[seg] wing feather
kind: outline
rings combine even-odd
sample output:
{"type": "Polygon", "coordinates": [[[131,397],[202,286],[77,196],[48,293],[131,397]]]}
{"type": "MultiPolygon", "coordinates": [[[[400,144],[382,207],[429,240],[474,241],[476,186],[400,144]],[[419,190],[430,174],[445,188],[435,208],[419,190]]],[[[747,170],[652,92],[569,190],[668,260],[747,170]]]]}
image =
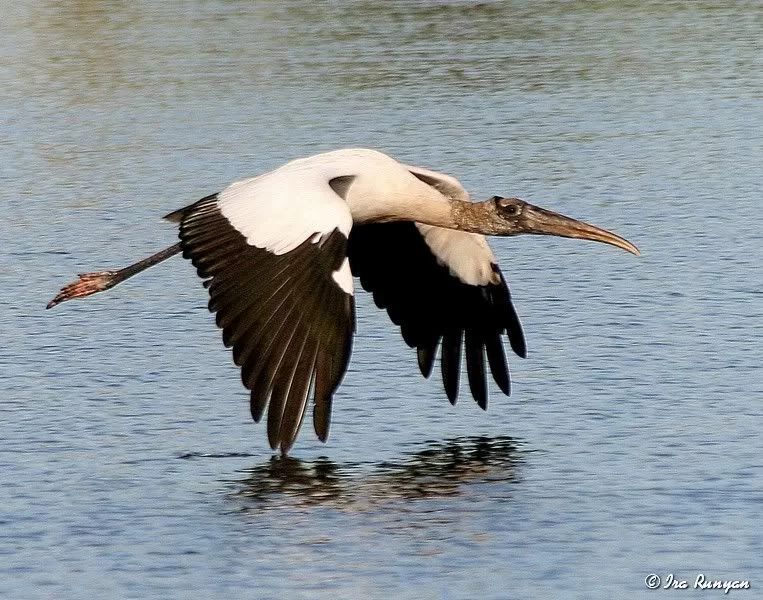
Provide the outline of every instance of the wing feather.
{"type": "MultiPolygon", "coordinates": [[[[438,346],[442,346],[441,355],[442,380],[448,400],[454,404],[457,399],[463,347],[470,393],[481,408],[487,407],[486,362],[498,387],[507,395],[510,390],[510,376],[502,339],[507,334],[513,350],[522,357],[525,352],[524,337],[504,278],[483,238],[469,234],[405,222],[355,225],[350,235],[348,253],[353,274],[359,277],[362,286],[372,293],[377,306],[387,311],[392,322],[399,325],[405,343],[416,348],[419,367],[425,378],[432,371],[438,346]]],[[[415,174],[428,177],[427,173],[415,174]]]]}
{"type": "MultiPolygon", "coordinates": [[[[285,404],[278,437],[281,440],[294,440],[304,418],[307,398],[315,373],[315,363],[318,346],[315,336],[308,336],[305,340],[285,404]]],[[[286,450],[290,449],[289,445],[286,450]]]]}
{"type": "Polygon", "coordinates": [[[447,328],[443,334],[441,360],[441,369],[444,388],[447,396],[452,405],[456,403],[458,392],[460,374],[461,354],[463,330],[459,328],[447,328]]]}
{"type": "Polygon", "coordinates": [[[270,404],[268,411],[267,430],[268,438],[271,448],[276,449],[281,441],[280,432],[286,403],[295,374],[306,340],[307,332],[300,328],[294,328],[288,343],[284,345],[284,351],[274,374],[270,404]]]}
{"type": "MultiPolygon", "coordinates": [[[[320,438],[325,441],[329,427],[332,397],[347,368],[354,329],[354,304],[351,292],[342,289],[334,277],[346,259],[347,238],[351,221],[349,210],[327,184],[302,203],[313,202],[312,212],[318,211],[322,202],[327,212],[317,229],[299,220],[300,211],[286,204],[278,208],[263,205],[277,201],[254,179],[233,186],[235,192],[211,196],[168,216],[180,222],[180,236],[185,256],[192,261],[210,294],[209,307],[222,331],[225,345],[231,347],[235,364],[240,365],[243,384],[250,390],[250,411],[254,420],[259,421],[267,411],[267,432],[270,446],[286,452],[292,447],[301,426],[311,391],[314,404],[314,426],[320,438]]],[[[303,217],[309,219],[311,211],[303,212],[303,217]]]]}
{"type": "Polygon", "coordinates": [[[465,352],[467,371],[467,377],[471,393],[478,406],[484,410],[487,408],[487,385],[485,377],[484,352],[484,341],[479,330],[472,328],[465,329],[465,352]]]}

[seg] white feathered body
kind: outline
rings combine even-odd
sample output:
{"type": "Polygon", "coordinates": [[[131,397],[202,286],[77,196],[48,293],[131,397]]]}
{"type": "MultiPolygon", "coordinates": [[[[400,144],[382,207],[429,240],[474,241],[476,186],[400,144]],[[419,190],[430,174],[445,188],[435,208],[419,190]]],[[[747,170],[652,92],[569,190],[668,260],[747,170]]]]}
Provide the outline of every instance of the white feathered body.
{"type": "MultiPolygon", "coordinates": [[[[265,174],[233,183],[218,196],[218,205],[222,213],[250,244],[277,254],[289,252],[309,238],[318,244],[322,236],[337,229],[348,237],[353,224],[407,220],[414,221],[429,247],[440,263],[448,266],[452,274],[468,284],[483,285],[495,278],[490,266],[496,260],[484,236],[431,225],[426,223],[445,223],[450,219],[450,200],[469,201],[469,195],[455,178],[421,168],[407,166],[380,152],[366,149],[345,149],[295,160],[265,174]],[[344,197],[336,193],[328,183],[340,177],[354,177],[344,197]],[[436,181],[435,186],[421,180],[417,174],[436,181]]],[[[346,261],[334,278],[344,291],[352,293],[352,278],[346,261]]]]}

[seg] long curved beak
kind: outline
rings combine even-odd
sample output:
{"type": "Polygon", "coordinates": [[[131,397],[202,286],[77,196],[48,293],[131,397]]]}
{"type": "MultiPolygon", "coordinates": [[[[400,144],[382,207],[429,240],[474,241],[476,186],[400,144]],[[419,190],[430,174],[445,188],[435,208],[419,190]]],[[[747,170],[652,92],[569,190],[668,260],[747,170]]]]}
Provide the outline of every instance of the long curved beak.
{"type": "Polygon", "coordinates": [[[640,252],[636,246],[617,234],[575,219],[570,218],[555,212],[526,203],[522,215],[522,225],[525,233],[591,240],[613,245],[638,256],[640,252]]]}

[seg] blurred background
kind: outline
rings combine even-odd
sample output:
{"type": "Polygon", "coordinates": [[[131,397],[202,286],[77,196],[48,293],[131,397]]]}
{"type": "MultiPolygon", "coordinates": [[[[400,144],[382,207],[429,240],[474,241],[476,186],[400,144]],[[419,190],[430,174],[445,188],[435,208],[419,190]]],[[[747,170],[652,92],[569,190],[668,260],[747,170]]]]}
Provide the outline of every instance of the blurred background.
{"type": "Polygon", "coordinates": [[[7,598],[634,598],[646,595],[645,576],[750,580],[754,588],[763,584],[763,507],[761,243],[763,13],[758,2],[710,2],[210,1],[150,2],[21,0],[3,5],[0,26],[0,287],[0,419],[0,596],[7,598]],[[102,296],[44,311],[45,303],[78,272],[121,267],[176,241],[176,230],[160,216],[295,157],[353,145],[376,148],[404,161],[453,174],[478,198],[511,195],[618,232],[641,247],[640,259],[600,244],[530,236],[491,242],[506,275],[528,339],[529,358],[510,360],[514,381],[510,399],[493,387],[488,412],[481,412],[466,394],[451,408],[436,371],[429,382],[419,377],[414,353],[366,294],[358,294],[358,331],[349,372],[335,399],[329,444],[320,444],[306,424],[289,460],[271,458],[264,427],[252,424],[240,378],[206,308],[206,293],[189,264],[176,257],[102,296]]]}

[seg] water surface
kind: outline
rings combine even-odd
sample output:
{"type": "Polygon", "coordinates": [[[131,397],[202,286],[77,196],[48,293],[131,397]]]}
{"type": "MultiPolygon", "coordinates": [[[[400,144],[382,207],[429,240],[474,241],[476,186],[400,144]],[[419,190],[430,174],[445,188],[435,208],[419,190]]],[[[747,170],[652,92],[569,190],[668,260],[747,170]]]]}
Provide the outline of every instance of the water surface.
{"type": "Polygon", "coordinates": [[[761,15],[758,3],[652,2],[303,2],[69,3],[16,2],[3,8],[0,75],[2,112],[0,233],[2,441],[0,450],[0,596],[6,598],[605,598],[645,596],[647,574],[745,579],[763,586],[761,401],[763,397],[761,281],[761,15]],[[188,263],[176,258],[102,296],[44,311],[45,302],[76,272],[124,265],[175,241],[175,230],[159,216],[293,157],[345,146],[366,146],[458,176],[476,198],[507,194],[607,227],[633,240],[644,253],[639,259],[600,244],[530,237],[493,241],[528,336],[529,357],[512,361],[513,394],[505,399],[493,388],[487,414],[465,398],[451,408],[436,378],[421,380],[412,353],[366,294],[358,296],[358,332],[351,367],[337,396],[329,444],[321,445],[306,426],[289,460],[272,459],[263,428],[249,422],[246,393],[205,307],[205,293],[188,263]]]}

